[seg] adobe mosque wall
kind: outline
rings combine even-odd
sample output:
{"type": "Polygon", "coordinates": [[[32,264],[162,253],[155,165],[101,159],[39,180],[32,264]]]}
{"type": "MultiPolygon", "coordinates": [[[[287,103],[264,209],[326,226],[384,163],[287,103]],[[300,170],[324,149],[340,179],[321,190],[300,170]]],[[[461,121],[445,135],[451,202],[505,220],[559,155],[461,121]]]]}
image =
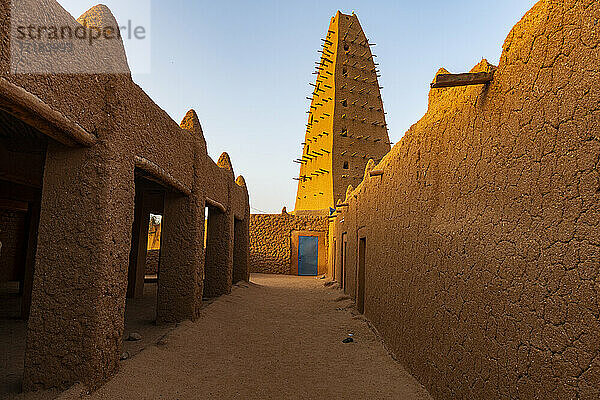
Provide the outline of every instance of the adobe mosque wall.
{"type": "MultiPolygon", "coordinates": [[[[76,44],[72,55],[40,57],[38,67],[46,73],[12,74],[10,61],[11,41],[9,23],[0,26],[0,110],[14,120],[26,123],[28,131],[45,149],[39,154],[44,171],[26,182],[41,193],[38,199],[28,199],[31,210],[38,209],[39,224],[32,225],[33,238],[38,242],[28,253],[24,298],[30,296],[24,381],[24,390],[66,386],[79,381],[93,388],[115,373],[121,355],[125,302],[129,276],[139,276],[139,263],[130,260],[130,250],[141,233],[131,231],[136,217],[144,212],[141,199],[149,194],[138,188],[140,182],[159,188],[163,197],[160,206],[164,219],[159,268],[157,322],[195,319],[209,286],[214,296],[229,292],[234,279],[248,279],[248,235],[249,213],[248,192],[242,177],[236,180],[229,158],[225,153],[218,165],[207,155],[205,139],[196,113],[191,109],[179,126],[132,81],[121,41],[76,44]],[[220,246],[212,250],[213,258],[205,263],[204,234],[204,210],[208,202],[218,206],[218,227],[223,233],[220,246]],[[98,64],[115,73],[51,73],[71,68],[75,71],[93,71],[98,64]]],[[[55,0],[25,1],[29,3],[30,18],[49,24],[80,26],[55,0]]],[[[117,25],[109,9],[98,5],[81,17],[91,27],[101,24],[117,25]]],[[[2,126],[3,134],[20,145],[22,139],[16,123],[2,126]]],[[[1,0],[0,19],[10,21],[10,1],[1,0]]],[[[10,171],[12,180],[6,184],[16,187],[24,182],[18,171],[10,171]]],[[[18,199],[20,192],[13,190],[1,194],[18,199]]],[[[10,150],[16,155],[23,150],[17,147],[10,150]]]]}
{"type": "Polygon", "coordinates": [[[337,280],[346,282],[346,292],[356,298],[364,290],[364,311],[400,361],[436,398],[543,398],[547,399],[596,398],[600,396],[599,320],[600,190],[599,160],[600,156],[600,29],[600,2],[589,0],[540,0],[508,34],[497,69],[483,60],[472,71],[496,71],[490,85],[430,90],[428,111],[391,150],[375,168],[384,172],[383,176],[367,176],[357,188],[349,188],[345,201],[350,206],[338,208],[335,224],[335,241],[347,243],[345,261],[338,245],[334,268],[337,280]],[[364,270],[364,285],[357,287],[358,278],[364,270]]]}

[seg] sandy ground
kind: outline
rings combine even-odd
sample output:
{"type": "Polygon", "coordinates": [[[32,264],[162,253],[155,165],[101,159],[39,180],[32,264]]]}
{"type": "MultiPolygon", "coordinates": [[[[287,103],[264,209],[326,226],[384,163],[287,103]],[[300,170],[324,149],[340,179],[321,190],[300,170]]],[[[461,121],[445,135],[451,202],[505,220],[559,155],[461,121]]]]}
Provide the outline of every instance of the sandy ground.
{"type": "Polygon", "coordinates": [[[125,322],[123,349],[131,358],[148,346],[154,344],[175,327],[175,324],[159,325],[155,324],[156,316],[157,288],[157,283],[144,283],[144,294],[143,298],[135,299],[127,299],[125,322]],[[132,332],[140,335],[142,339],[138,341],[130,341],[126,340],[132,332]]]}
{"type": "MultiPolygon", "coordinates": [[[[199,320],[181,324],[157,344],[148,346],[133,358],[123,362],[119,375],[85,399],[354,399],[431,399],[424,388],[395,362],[361,316],[356,315],[351,303],[339,290],[323,287],[323,281],[311,277],[253,275],[250,284],[241,284],[229,295],[221,297],[203,309],[199,320]],[[341,343],[352,332],[356,342],[348,344],[341,343]]],[[[60,398],[66,399],[80,398],[81,387],[75,387],[60,398]]]]}

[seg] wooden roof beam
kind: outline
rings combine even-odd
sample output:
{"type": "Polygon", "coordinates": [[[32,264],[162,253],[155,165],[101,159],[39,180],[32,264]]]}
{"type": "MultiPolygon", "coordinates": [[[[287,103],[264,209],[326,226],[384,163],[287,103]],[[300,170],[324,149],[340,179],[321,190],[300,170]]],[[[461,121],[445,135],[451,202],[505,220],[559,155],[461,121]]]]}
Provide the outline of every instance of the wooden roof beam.
{"type": "Polygon", "coordinates": [[[493,80],[494,72],[480,72],[478,73],[445,74],[439,74],[435,77],[435,81],[431,83],[431,88],[442,88],[464,86],[470,85],[487,84],[493,80]]]}

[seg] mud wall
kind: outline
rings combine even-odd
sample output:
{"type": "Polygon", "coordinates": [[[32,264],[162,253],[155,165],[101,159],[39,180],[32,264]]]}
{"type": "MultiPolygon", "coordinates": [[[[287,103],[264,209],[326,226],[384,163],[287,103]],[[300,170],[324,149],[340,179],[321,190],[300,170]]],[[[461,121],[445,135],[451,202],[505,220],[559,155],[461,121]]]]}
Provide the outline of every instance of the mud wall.
{"type": "Polygon", "coordinates": [[[22,279],[22,267],[25,261],[26,223],[26,211],[6,209],[0,208],[0,241],[1,245],[0,252],[0,282],[17,281],[22,279]]]}
{"type": "MultiPolygon", "coordinates": [[[[228,224],[232,226],[234,216],[247,221],[249,214],[247,187],[237,182],[226,152],[217,165],[207,154],[203,133],[196,113],[192,109],[178,125],[132,81],[122,43],[107,44],[97,43],[93,48],[76,43],[73,54],[39,58],[39,62],[53,67],[40,74],[12,74],[9,61],[11,40],[8,30],[10,24],[2,24],[0,30],[0,108],[50,138],[45,155],[39,234],[37,244],[30,315],[28,325],[23,388],[27,390],[69,386],[72,382],[81,382],[93,388],[112,376],[119,367],[124,326],[125,300],[135,204],[135,179],[141,176],[161,185],[166,192],[164,205],[165,223],[162,229],[160,261],[161,269],[158,285],[157,323],[197,318],[202,303],[204,268],[204,205],[208,198],[218,202],[227,214],[228,224]],[[101,65],[114,68],[115,74],[52,74],[64,65],[79,69],[101,65]]],[[[79,23],[54,0],[19,2],[30,5],[32,22],[48,25],[80,27],[79,23]]],[[[229,234],[223,248],[226,271],[218,271],[220,294],[231,290],[233,239],[229,234]]],[[[91,26],[102,20],[109,26],[117,26],[110,9],[98,5],[80,18],[91,26]]],[[[10,0],[0,0],[0,19],[10,21],[10,0]]]]}
{"type": "MultiPolygon", "coordinates": [[[[376,168],[385,171],[383,176],[368,177],[346,197],[350,207],[342,209],[336,220],[336,243],[347,233],[346,291],[356,295],[357,240],[366,238],[365,312],[406,367],[438,399],[462,398],[595,399],[600,397],[599,257],[600,253],[600,176],[597,168],[600,156],[600,28],[600,1],[539,1],[509,34],[491,85],[431,90],[428,113],[409,130],[376,168]]],[[[341,271],[341,246],[337,246],[336,271],[341,271]]],[[[492,70],[484,61],[473,71],[492,70]]]]}
{"type": "Polygon", "coordinates": [[[250,218],[250,271],[258,273],[287,274],[292,274],[292,264],[291,260],[292,252],[292,232],[301,231],[328,232],[328,224],[327,217],[319,216],[298,216],[285,213],[280,214],[253,214],[250,218]]]}
{"type": "Polygon", "coordinates": [[[158,274],[159,265],[160,249],[156,250],[150,250],[148,251],[146,256],[145,273],[147,275],[153,275],[158,274]]]}
{"type": "Polygon", "coordinates": [[[161,223],[155,224],[151,218],[149,226],[148,239],[147,250],[160,250],[161,223]]]}

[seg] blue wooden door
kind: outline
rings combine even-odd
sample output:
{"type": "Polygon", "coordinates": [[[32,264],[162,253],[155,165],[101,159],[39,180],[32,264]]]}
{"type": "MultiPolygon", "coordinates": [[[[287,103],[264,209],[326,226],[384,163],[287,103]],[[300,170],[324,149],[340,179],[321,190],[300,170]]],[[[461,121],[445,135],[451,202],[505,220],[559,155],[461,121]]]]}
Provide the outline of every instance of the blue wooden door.
{"type": "Polygon", "coordinates": [[[318,272],[318,237],[314,236],[299,236],[298,261],[298,275],[311,276],[316,276],[318,272]]]}

